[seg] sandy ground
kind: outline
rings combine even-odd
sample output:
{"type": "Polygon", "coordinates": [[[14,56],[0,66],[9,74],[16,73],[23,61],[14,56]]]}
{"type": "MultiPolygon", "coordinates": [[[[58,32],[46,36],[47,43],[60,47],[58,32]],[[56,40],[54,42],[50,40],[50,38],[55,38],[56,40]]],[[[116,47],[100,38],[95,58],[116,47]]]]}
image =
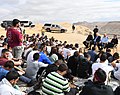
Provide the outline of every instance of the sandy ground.
{"type": "MultiPolygon", "coordinates": [[[[65,33],[51,33],[47,32],[44,34],[48,36],[48,38],[53,37],[58,40],[62,41],[66,41],[70,44],[74,44],[77,43],[81,46],[79,47],[83,47],[83,46],[82,42],[86,39],[87,35],[91,30],[90,30],[87,28],[83,26],[76,26],[76,31],[75,29],[74,33],[72,33],[71,24],[67,23],[60,23],[60,25],[61,25],[67,29],[67,32],[65,33]]],[[[41,35],[41,29],[43,25],[41,24],[35,24],[37,25],[33,28],[25,28],[26,30],[26,34],[32,35],[34,32],[35,34],[40,33],[41,35]]],[[[6,31],[2,28],[0,28],[0,35],[6,35],[6,31]]],[[[119,44],[117,50],[119,53],[120,49],[120,45],[119,44]]]]}

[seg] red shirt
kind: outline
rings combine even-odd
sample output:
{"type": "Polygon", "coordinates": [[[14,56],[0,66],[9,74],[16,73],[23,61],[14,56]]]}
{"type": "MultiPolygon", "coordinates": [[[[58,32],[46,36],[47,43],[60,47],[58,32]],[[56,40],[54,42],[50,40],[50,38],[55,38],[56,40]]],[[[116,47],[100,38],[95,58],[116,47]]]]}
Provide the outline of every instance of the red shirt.
{"type": "Polygon", "coordinates": [[[8,39],[8,43],[11,48],[15,47],[16,46],[21,46],[22,44],[22,42],[20,40],[23,38],[21,33],[16,29],[12,28],[10,28],[7,30],[7,34],[6,35],[8,39]]]}
{"type": "Polygon", "coordinates": [[[9,60],[7,58],[0,57],[0,66],[2,66],[9,60]]]}

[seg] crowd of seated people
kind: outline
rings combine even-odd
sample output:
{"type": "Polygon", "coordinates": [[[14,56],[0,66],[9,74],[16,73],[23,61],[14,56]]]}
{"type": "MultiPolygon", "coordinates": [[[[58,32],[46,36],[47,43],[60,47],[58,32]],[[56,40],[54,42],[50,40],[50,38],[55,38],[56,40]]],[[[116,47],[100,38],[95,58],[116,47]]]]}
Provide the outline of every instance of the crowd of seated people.
{"type": "Polygon", "coordinates": [[[93,45],[98,47],[99,50],[111,48],[117,47],[118,41],[117,35],[113,35],[113,37],[110,42],[109,39],[106,33],[105,32],[102,38],[99,33],[96,33],[96,35],[94,39],[91,32],[90,33],[86,39],[83,43],[85,46],[87,48],[91,50],[91,46],[93,45]]]}
{"type": "MultiPolygon", "coordinates": [[[[120,53],[116,52],[112,55],[111,51],[108,46],[110,44],[108,43],[117,44],[118,44],[118,39],[116,42],[116,36],[109,42],[107,37],[105,33],[101,39],[101,37],[97,32],[95,38],[93,38],[91,32],[84,43],[86,47],[90,46],[90,50],[86,51],[88,52],[83,52],[79,45],[77,43],[73,44],[68,44],[67,41],[62,42],[58,40],[53,37],[49,38],[46,35],[34,34],[31,36],[27,34],[24,34],[22,45],[23,51],[22,55],[21,55],[17,58],[14,56],[12,51],[15,51],[9,45],[8,47],[9,44],[5,39],[0,48],[0,67],[1,73],[4,69],[4,73],[0,74],[1,82],[5,80],[6,80],[11,83],[11,80],[8,80],[8,76],[9,72],[13,71],[17,72],[22,75],[16,76],[15,80],[19,78],[20,76],[20,80],[28,84],[28,86],[32,86],[37,83],[38,83],[41,76],[44,77],[43,84],[44,85],[38,84],[38,86],[41,86],[42,92],[43,95],[59,95],[57,94],[64,95],[75,95],[79,92],[77,87],[74,83],[74,81],[78,79],[76,78],[87,79],[92,77],[92,79],[90,82],[86,83],[80,95],[85,95],[91,90],[92,92],[86,95],[102,95],[103,91],[105,94],[103,95],[109,95],[107,94],[113,95],[113,91],[111,87],[107,86],[108,80],[109,72],[112,72],[111,77],[115,79],[116,80],[120,80],[120,76],[119,75],[120,71],[119,60],[119,54],[120,53]],[[105,48],[103,47],[108,47],[107,50],[103,52],[101,48],[105,48]],[[96,45],[97,47],[101,50],[96,52],[96,45]],[[105,90],[103,89],[99,89],[102,87],[108,90],[104,91],[105,90]],[[96,90],[100,92],[96,93],[95,92],[96,90]],[[44,75],[43,72],[47,72],[44,75]],[[92,88],[97,87],[94,89],[92,88]],[[90,44],[92,45],[87,45],[90,44]],[[90,90],[88,89],[91,88],[90,90]]],[[[5,90],[1,89],[0,88],[0,93],[5,90]]],[[[1,85],[0,83],[0,87],[2,87],[1,85]]]]}

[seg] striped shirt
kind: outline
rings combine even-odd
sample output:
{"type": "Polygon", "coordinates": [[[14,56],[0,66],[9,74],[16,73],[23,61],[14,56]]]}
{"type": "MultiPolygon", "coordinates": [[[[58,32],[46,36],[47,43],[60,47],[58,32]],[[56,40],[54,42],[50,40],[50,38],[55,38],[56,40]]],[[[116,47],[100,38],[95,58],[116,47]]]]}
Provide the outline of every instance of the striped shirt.
{"type": "Polygon", "coordinates": [[[69,84],[67,79],[66,79],[62,76],[56,72],[51,72],[50,75],[49,73],[43,83],[42,90],[42,95],[64,95],[64,92],[69,92],[70,90],[69,84]]]}

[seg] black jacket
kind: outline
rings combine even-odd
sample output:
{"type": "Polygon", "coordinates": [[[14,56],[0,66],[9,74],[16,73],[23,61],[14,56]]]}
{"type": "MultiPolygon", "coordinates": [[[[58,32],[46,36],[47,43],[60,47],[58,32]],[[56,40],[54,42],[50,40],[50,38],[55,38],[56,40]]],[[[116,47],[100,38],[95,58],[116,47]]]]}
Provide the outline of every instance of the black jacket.
{"type": "Polygon", "coordinates": [[[113,89],[109,86],[104,84],[105,83],[101,84],[103,83],[99,84],[101,83],[93,83],[92,81],[88,81],[83,88],[81,93],[79,94],[82,95],[114,95],[113,89]]]}
{"type": "Polygon", "coordinates": [[[101,41],[101,37],[99,36],[95,36],[98,37],[93,40],[97,39],[96,40],[95,42],[100,42],[101,41]]]}
{"type": "Polygon", "coordinates": [[[92,35],[88,35],[87,39],[85,40],[88,41],[92,41],[93,40],[93,36],[92,35]]]}

